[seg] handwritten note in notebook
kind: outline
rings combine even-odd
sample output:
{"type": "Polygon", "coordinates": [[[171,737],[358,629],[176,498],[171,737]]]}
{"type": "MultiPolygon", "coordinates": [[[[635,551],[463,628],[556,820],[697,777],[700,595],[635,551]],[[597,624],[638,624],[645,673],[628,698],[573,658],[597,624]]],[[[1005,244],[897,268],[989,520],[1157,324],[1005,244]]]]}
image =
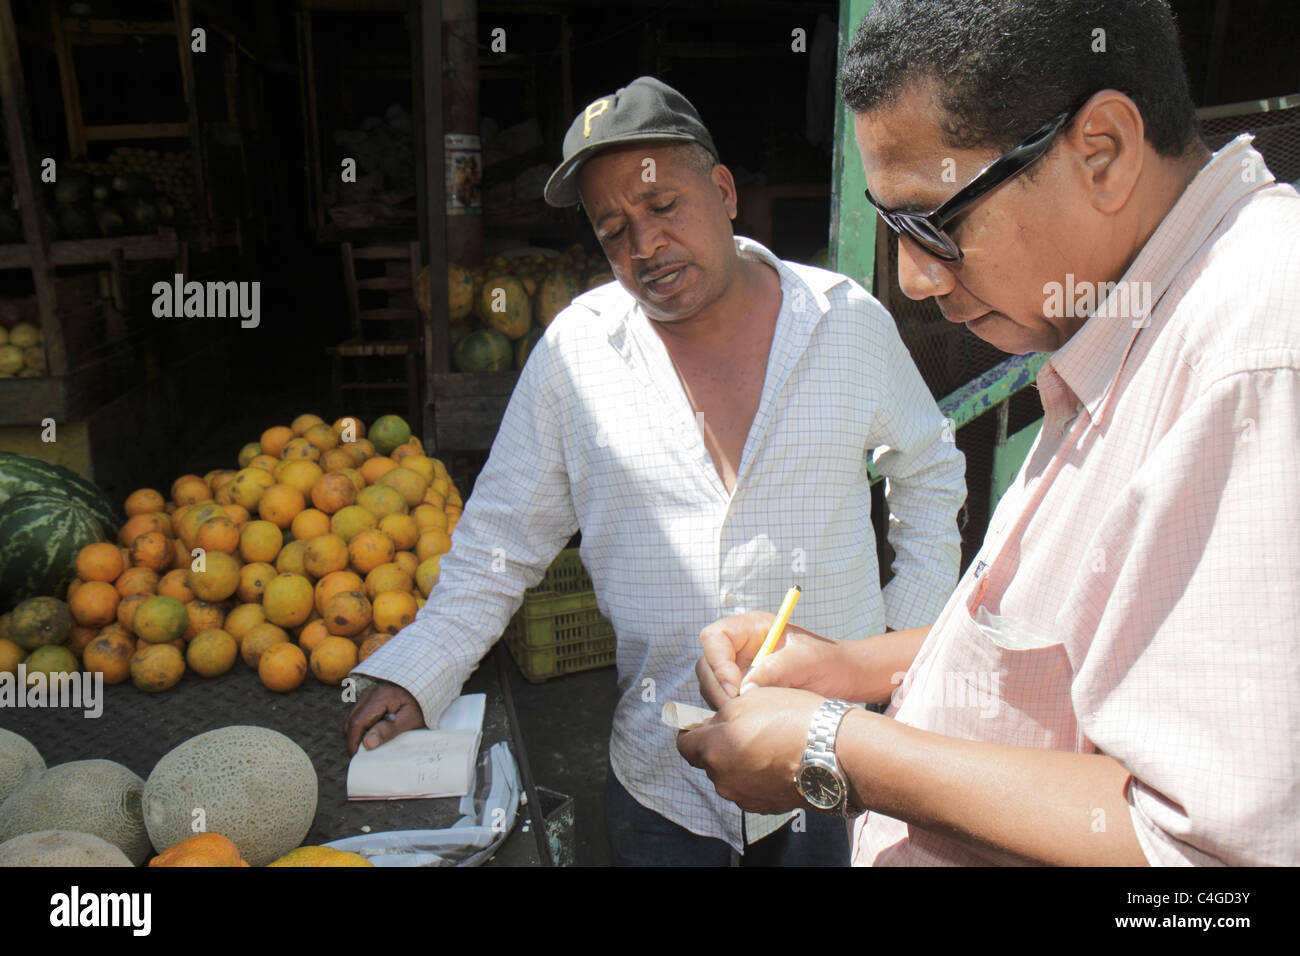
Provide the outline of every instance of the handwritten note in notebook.
{"type": "Polygon", "coordinates": [[[377,800],[465,796],[469,790],[481,740],[486,698],[484,694],[462,695],[452,703],[440,718],[438,730],[427,729],[406,731],[374,750],[359,748],[349,765],[347,780],[348,800],[377,800]]]}

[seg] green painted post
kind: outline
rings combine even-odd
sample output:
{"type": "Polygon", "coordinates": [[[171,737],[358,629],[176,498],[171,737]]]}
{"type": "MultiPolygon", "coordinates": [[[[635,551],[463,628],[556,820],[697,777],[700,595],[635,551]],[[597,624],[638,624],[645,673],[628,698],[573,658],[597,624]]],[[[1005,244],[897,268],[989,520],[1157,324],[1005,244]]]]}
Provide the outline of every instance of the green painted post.
{"type": "Polygon", "coordinates": [[[858,26],[875,0],[839,0],[839,36],[837,60],[835,142],[831,187],[830,268],[855,279],[868,290],[874,292],[874,247],[877,216],[864,199],[865,178],[855,140],[852,117],[842,101],[838,79],[838,68],[858,26]]]}

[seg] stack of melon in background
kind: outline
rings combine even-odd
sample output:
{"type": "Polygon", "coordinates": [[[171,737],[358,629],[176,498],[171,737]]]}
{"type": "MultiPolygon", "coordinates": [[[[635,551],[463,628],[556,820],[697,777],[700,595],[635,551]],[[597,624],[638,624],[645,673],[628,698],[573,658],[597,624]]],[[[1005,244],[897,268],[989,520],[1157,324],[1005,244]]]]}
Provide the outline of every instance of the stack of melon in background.
{"type": "MultiPolygon", "coordinates": [[[[513,257],[495,256],[481,266],[470,269],[455,264],[448,266],[448,292],[453,368],[462,372],[521,370],[529,353],[556,315],[580,293],[615,279],[602,255],[588,255],[581,244],[575,244],[556,257],[537,251],[513,257]]],[[[415,284],[415,300],[427,317],[430,298],[428,266],[418,274],[415,284]]]]}
{"type": "MultiPolygon", "coordinates": [[[[60,659],[47,673],[66,671],[71,658],[112,685],[129,679],[141,690],[158,693],[176,685],[187,669],[204,678],[224,674],[241,658],[271,691],[288,692],[303,684],[308,670],[322,683],[338,684],[352,667],[411,621],[438,579],[440,556],[448,550],[463,502],[441,462],[426,456],[405,422],[395,415],[377,419],[368,436],[361,420],[345,416],[332,424],[306,413],[287,426],[273,426],[239,452],[238,467],[176,478],[167,497],[155,489],[138,489],[125,499],[126,522],[114,530],[116,541],[102,541],[85,505],[36,494],[14,496],[0,511],[0,549],[8,505],[30,498],[10,520],[26,550],[22,555],[57,565],[63,560],[62,581],[70,578],[63,607],[58,584],[0,618],[0,669],[15,672],[30,652],[60,659]],[[88,525],[39,551],[20,523],[27,519],[43,534],[75,519],[88,525]]],[[[12,592],[26,599],[31,588],[20,567],[9,569],[0,550],[0,580],[23,576],[24,586],[12,592]]]]}
{"type": "Polygon", "coordinates": [[[46,360],[42,332],[33,323],[21,322],[9,329],[0,325],[0,378],[29,377],[43,377],[46,373],[46,360]]]}
{"type": "Polygon", "coordinates": [[[36,747],[19,735],[0,729],[0,866],[137,866],[166,867],[185,866],[371,866],[363,857],[323,846],[300,846],[315,821],[319,780],[309,757],[293,739],[266,727],[237,725],[220,728],[189,738],[161,757],[145,780],[123,765],[106,759],[77,760],[48,768],[36,747]],[[203,808],[202,832],[194,833],[196,807],[203,808]],[[159,852],[150,859],[150,846],[159,852]]]}

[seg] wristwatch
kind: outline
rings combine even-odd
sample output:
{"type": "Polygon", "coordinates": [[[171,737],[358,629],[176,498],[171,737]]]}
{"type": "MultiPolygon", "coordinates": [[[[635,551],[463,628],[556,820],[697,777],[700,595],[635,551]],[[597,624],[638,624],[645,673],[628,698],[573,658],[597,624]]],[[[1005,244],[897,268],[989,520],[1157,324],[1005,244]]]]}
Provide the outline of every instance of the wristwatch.
{"type": "Polygon", "coordinates": [[[842,810],[847,814],[850,809],[848,805],[849,789],[848,782],[839,767],[834,748],[838,731],[845,714],[856,705],[837,699],[828,699],[815,712],[810,724],[806,748],[794,779],[797,790],[815,809],[826,811],[842,810]]]}

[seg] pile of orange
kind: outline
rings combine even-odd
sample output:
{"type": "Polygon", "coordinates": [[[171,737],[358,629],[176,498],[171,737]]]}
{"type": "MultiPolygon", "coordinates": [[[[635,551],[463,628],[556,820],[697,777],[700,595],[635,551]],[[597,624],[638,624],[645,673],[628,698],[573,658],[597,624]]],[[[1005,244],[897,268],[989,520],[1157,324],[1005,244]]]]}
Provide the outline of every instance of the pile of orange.
{"type": "Polygon", "coordinates": [[[350,415],[331,424],[305,413],[286,426],[273,426],[239,452],[236,468],[176,478],[167,495],[147,487],[129,494],[117,546],[103,541],[81,549],[67,600],[76,625],[69,645],[88,671],[101,672],[107,684],[131,680],[142,689],[154,693],[175,686],[187,669],[204,678],[224,674],[241,658],[270,690],[286,692],[300,686],[309,670],[322,683],[338,684],[357,663],[412,621],[438,579],[440,556],[447,552],[464,504],[441,461],[427,456],[414,436],[384,457],[365,437],[365,424],[350,415]]]}

